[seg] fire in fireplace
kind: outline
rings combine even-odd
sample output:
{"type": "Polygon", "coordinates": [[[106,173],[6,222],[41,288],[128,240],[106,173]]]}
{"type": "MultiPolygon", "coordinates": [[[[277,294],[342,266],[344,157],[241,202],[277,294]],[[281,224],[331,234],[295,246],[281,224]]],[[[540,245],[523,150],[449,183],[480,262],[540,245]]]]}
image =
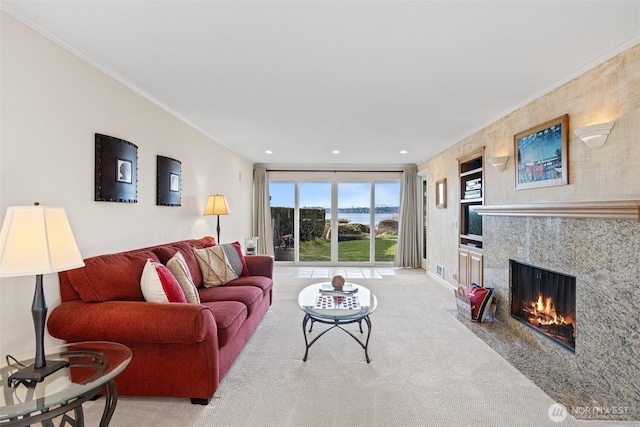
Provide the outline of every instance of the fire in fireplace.
{"type": "Polygon", "coordinates": [[[575,351],[576,323],[575,309],[576,283],[575,277],[510,260],[511,279],[510,283],[511,299],[511,312],[512,316],[570,351],[575,351]]]}

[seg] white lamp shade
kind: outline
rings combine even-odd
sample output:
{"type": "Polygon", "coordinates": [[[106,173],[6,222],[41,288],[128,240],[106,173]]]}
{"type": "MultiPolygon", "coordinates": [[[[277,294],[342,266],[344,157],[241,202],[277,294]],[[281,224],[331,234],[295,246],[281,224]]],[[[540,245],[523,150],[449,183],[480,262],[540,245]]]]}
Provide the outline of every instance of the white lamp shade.
{"type": "Polygon", "coordinates": [[[226,197],[222,195],[210,195],[205,208],[204,215],[228,215],[230,212],[229,206],[226,197]]]}
{"type": "Polygon", "coordinates": [[[0,276],[5,277],[43,274],[62,271],[83,266],[84,262],[77,246],[64,209],[60,207],[26,206],[8,207],[0,235],[0,276]]]}

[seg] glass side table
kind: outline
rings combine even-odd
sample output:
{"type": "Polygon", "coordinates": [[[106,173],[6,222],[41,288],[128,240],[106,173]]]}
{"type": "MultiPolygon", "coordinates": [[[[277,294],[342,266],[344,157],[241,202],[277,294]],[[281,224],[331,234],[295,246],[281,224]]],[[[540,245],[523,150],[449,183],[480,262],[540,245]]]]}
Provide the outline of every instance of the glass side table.
{"type": "Polygon", "coordinates": [[[46,377],[44,381],[29,385],[14,381],[10,384],[9,377],[23,365],[27,366],[33,363],[35,358],[35,351],[8,357],[0,362],[0,426],[27,426],[39,423],[44,426],[53,426],[52,418],[61,417],[60,425],[84,426],[83,403],[96,396],[104,387],[106,402],[100,425],[102,427],[108,426],[116,406],[118,395],[114,379],[124,370],[131,360],[132,354],[128,347],[117,343],[96,341],[72,343],[46,349],[45,354],[48,361],[67,361],[69,365],[46,377]]]}

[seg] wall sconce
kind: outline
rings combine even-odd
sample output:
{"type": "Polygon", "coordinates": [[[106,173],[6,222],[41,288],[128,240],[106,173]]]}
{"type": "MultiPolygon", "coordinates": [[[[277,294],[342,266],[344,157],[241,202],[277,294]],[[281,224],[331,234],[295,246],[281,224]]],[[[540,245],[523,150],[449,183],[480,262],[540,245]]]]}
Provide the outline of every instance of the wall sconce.
{"type": "Polygon", "coordinates": [[[611,130],[615,122],[607,122],[609,123],[604,123],[587,126],[574,130],[574,134],[587,145],[590,149],[600,149],[604,145],[611,130]]]}
{"type": "Polygon", "coordinates": [[[505,170],[509,156],[500,156],[502,157],[489,158],[488,161],[497,171],[501,172],[505,170]]]}

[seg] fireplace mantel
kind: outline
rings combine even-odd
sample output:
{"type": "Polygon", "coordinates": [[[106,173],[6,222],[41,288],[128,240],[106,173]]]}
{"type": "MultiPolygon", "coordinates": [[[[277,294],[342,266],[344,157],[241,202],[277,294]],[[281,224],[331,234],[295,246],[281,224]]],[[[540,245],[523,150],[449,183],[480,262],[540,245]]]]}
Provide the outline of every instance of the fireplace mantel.
{"type": "Polygon", "coordinates": [[[491,205],[477,206],[476,211],[481,215],[510,216],[560,217],[582,218],[619,219],[640,219],[640,200],[616,200],[610,201],[569,202],[557,203],[510,205],[491,205]]]}

